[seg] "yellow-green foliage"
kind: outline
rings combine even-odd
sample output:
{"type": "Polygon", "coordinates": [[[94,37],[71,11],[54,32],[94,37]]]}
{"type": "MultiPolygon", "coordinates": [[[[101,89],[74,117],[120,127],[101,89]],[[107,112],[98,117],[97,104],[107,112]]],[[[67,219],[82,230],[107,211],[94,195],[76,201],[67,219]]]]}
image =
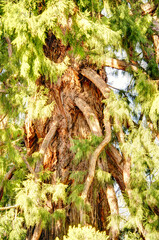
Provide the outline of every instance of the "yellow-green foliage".
{"type": "Polygon", "coordinates": [[[96,176],[98,180],[101,184],[110,183],[111,181],[111,174],[100,169],[99,168],[96,172],[96,176]]]}
{"type": "Polygon", "coordinates": [[[22,227],[24,223],[24,218],[20,215],[22,214],[18,213],[17,209],[12,209],[6,212],[1,212],[0,217],[0,238],[6,240],[20,240],[25,239],[26,235],[26,230],[22,227]]]}
{"type": "MultiPolygon", "coordinates": [[[[153,39],[154,31],[152,26],[153,16],[143,13],[141,6],[141,1],[91,0],[20,0],[16,1],[10,0],[1,0],[0,5],[0,175],[1,182],[6,174],[15,164],[16,170],[11,179],[4,182],[3,197],[0,203],[1,207],[19,204],[19,208],[16,213],[16,209],[0,213],[0,239],[26,239],[24,226],[28,229],[42,220],[42,228],[54,221],[61,219],[65,222],[65,209],[58,209],[51,215],[45,202],[49,199],[57,205],[59,200],[66,205],[75,206],[80,212],[81,208],[87,214],[90,209],[90,204],[86,205],[81,197],[84,186],[84,181],[89,170],[70,172],[70,178],[71,186],[67,186],[58,181],[53,185],[45,183],[50,179],[50,172],[41,172],[39,180],[35,180],[34,176],[29,176],[27,167],[23,160],[27,153],[24,144],[24,134],[23,129],[26,112],[33,121],[39,119],[45,121],[53,114],[54,104],[49,97],[49,89],[42,87],[37,89],[36,80],[40,77],[55,84],[58,78],[60,78],[71,64],[71,56],[76,62],[82,59],[85,68],[85,58],[87,63],[94,64],[100,68],[105,66],[106,58],[118,58],[120,53],[125,52],[124,56],[120,56],[121,65],[128,66],[127,71],[132,75],[132,83],[126,91],[115,94],[111,92],[109,98],[103,101],[109,113],[112,132],[111,144],[117,148],[123,159],[120,165],[124,164],[127,157],[131,157],[131,176],[130,181],[131,197],[124,195],[129,211],[127,215],[126,224],[120,229],[121,239],[140,239],[140,232],[138,228],[139,221],[148,233],[146,237],[150,239],[159,239],[158,217],[156,213],[159,204],[159,155],[157,135],[158,131],[159,109],[158,105],[159,97],[157,84],[153,81],[159,79],[159,71],[153,39]],[[56,63],[45,56],[43,47],[50,31],[69,50],[61,63],[56,63]],[[122,128],[124,135],[123,139],[125,142],[121,144],[117,135],[122,128]],[[12,55],[9,50],[12,47],[12,55]],[[133,70],[134,64],[137,70],[133,70]],[[2,117],[6,117],[4,123],[2,117]],[[143,62],[145,66],[141,67],[143,62]]],[[[91,155],[103,139],[95,136],[90,136],[86,139],[81,140],[77,137],[73,142],[72,147],[75,157],[71,164],[76,164],[75,169],[82,159],[88,166],[91,155]]],[[[108,239],[104,233],[100,233],[90,226],[80,227],[70,229],[65,239],[108,239]]],[[[93,186],[94,198],[99,186],[111,181],[111,175],[97,168],[93,186]]],[[[40,158],[37,153],[27,159],[31,166],[40,158]]],[[[159,15],[159,9],[157,0],[153,2],[155,7],[153,13],[155,17],[159,15]]],[[[118,223],[119,218],[110,216],[111,225],[118,223]]],[[[101,126],[104,136],[104,127],[101,126]]]]}
{"type": "Polygon", "coordinates": [[[66,194],[65,190],[67,186],[61,183],[60,182],[54,185],[50,184],[43,183],[39,180],[37,178],[36,182],[31,175],[27,180],[23,182],[23,187],[18,189],[17,190],[16,202],[21,208],[24,212],[25,220],[27,226],[34,226],[37,222],[38,224],[42,218],[42,224],[45,225],[49,223],[51,223],[50,222],[54,216],[50,214],[46,208],[47,196],[50,195],[53,202],[57,203],[60,198],[65,204],[66,198],[66,194]]]}
{"type": "Polygon", "coordinates": [[[77,164],[84,158],[86,159],[90,159],[89,158],[91,154],[95,149],[101,142],[102,141],[102,137],[100,137],[93,135],[89,135],[87,139],[73,139],[73,146],[71,148],[72,151],[76,153],[74,160],[74,163],[77,164]]]}
{"type": "Polygon", "coordinates": [[[109,238],[107,237],[105,232],[101,232],[97,231],[91,226],[86,226],[82,227],[81,225],[78,225],[78,227],[69,227],[68,233],[67,236],[64,236],[64,240],[76,240],[74,239],[79,240],[94,240],[92,239],[101,240],[106,240],[109,238]]]}
{"type": "Polygon", "coordinates": [[[50,118],[54,108],[54,102],[48,103],[48,99],[49,100],[47,95],[48,91],[42,87],[41,88],[36,94],[35,92],[35,95],[32,100],[31,98],[28,104],[28,115],[30,119],[45,119],[50,118]]]}

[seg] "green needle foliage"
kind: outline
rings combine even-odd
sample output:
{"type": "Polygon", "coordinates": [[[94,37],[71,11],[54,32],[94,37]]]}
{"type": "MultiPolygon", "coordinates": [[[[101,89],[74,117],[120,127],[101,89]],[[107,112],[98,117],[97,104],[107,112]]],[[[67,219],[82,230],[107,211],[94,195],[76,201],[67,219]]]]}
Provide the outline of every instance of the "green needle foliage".
{"type": "MultiPolygon", "coordinates": [[[[148,240],[159,239],[159,103],[159,92],[158,88],[159,74],[159,5],[158,0],[139,1],[129,0],[56,0],[1,0],[0,5],[0,239],[13,240],[31,239],[39,224],[39,235],[36,239],[46,239],[47,233],[53,232],[49,239],[65,239],[72,240],[76,239],[101,240],[111,239],[132,240],[143,239],[148,240]],[[100,71],[106,67],[110,67],[128,72],[132,79],[131,84],[123,91],[118,90],[108,92],[108,97],[102,96],[102,86],[91,82],[95,79],[83,77],[82,69],[88,70],[88,67],[100,75],[99,81],[102,77],[100,71]],[[91,168],[91,158],[96,150],[103,142],[109,131],[103,120],[105,112],[109,111],[109,120],[111,131],[111,141],[103,148],[95,162],[95,169],[91,168]],[[100,131],[95,135],[91,130],[89,119],[90,111],[84,112],[85,107],[75,105],[78,96],[95,112],[100,131]],[[52,138],[48,141],[52,122],[57,122],[57,126],[52,138]],[[81,196],[92,177],[87,195],[87,202],[81,196]],[[70,69],[75,73],[77,82],[73,81],[73,74],[67,78],[70,69]],[[117,197],[110,202],[109,188],[115,189],[111,196],[117,197]],[[43,154],[41,149],[43,145],[48,145],[43,154]],[[120,207],[120,200],[121,194],[124,208],[120,207]],[[78,121],[79,114],[84,120],[78,121]],[[104,204],[109,205],[107,209],[103,208],[104,204]],[[126,164],[130,162],[130,170],[126,164]],[[127,215],[122,217],[125,210],[127,215]],[[90,171],[94,171],[90,178],[90,171]],[[47,138],[47,144],[43,141],[47,138]],[[39,172],[37,166],[41,167],[39,172]]],[[[116,81],[120,81],[117,74],[116,81]]]]}

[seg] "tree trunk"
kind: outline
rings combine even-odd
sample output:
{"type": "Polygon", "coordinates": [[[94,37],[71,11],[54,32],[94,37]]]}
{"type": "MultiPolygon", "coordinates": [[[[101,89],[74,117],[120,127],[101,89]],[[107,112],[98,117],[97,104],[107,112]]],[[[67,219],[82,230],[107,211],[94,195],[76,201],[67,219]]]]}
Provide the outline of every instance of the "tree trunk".
{"type": "MultiPolygon", "coordinates": [[[[38,150],[43,156],[40,162],[36,162],[35,171],[37,174],[42,166],[44,170],[51,170],[54,174],[54,178],[49,182],[55,183],[56,179],[60,179],[62,183],[72,187],[75,181],[70,178],[70,173],[77,171],[86,171],[85,180],[78,184],[84,184],[87,189],[85,192],[85,197],[91,206],[91,211],[87,213],[89,220],[85,218],[85,224],[88,222],[99,230],[109,232],[107,226],[109,217],[111,212],[116,210],[115,214],[118,214],[118,209],[117,202],[113,185],[108,185],[105,189],[97,180],[95,176],[95,169],[93,169],[91,183],[87,185],[89,174],[88,169],[90,168],[91,158],[90,162],[84,158],[77,166],[73,161],[75,154],[71,151],[72,141],[74,138],[85,139],[91,134],[104,137],[104,130],[107,135],[107,130],[103,123],[103,115],[104,105],[101,101],[108,96],[110,91],[105,82],[104,70],[98,71],[97,67],[85,61],[77,62],[69,54],[69,47],[63,46],[60,40],[57,40],[53,34],[49,32],[44,50],[46,56],[56,63],[60,63],[67,54],[70,58],[71,64],[61,78],[58,79],[57,83],[52,83],[43,76],[37,79],[37,87],[43,86],[49,89],[48,98],[49,96],[49,103],[53,101],[56,103],[51,117],[44,120],[40,119],[32,120],[27,116],[25,124],[25,130],[26,136],[25,140],[28,156],[38,150]],[[96,74],[100,71],[100,75],[96,74]],[[38,140],[45,139],[42,141],[38,140]]],[[[73,201],[66,208],[66,220],[64,225],[61,221],[54,222],[51,230],[42,230],[40,224],[36,226],[33,234],[32,239],[54,239],[57,237],[61,238],[66,232],[69,225],[78,225],[81,221],[80,216],[82,209],[78,210],[73,201]]],[[[123,191],[125,188],[122,177],[122,164],[119,159],[121,155],[109,146],[106,151],[108,170],[119,184],[123,191]]],[[[52,203],[52,211],[66,206],[60,199],[57,204],[52,203]]],[[[113,233],[111,239],[118,239],[118,232],[116,225],[113,233]]],[[[109,143],[110,139],[107,139],[101,150],[109,143]]],[[[94,161],[94,168],[97,168],[96,164],[97,158],[94,161]]]]}

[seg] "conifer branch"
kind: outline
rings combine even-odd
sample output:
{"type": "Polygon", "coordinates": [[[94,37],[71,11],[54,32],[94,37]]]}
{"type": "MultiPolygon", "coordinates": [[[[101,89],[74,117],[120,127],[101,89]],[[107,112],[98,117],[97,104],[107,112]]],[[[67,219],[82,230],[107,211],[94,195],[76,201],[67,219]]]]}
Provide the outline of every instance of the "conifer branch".
{"type": "MultiPolygon", "coordinates": [[[[123,178],[126,188],[127,193],[130,199],[132,198],[132,191],[130,187],[130,176],[131,162],[131,158],[128,156],[127,155],[125,150],[121,151],[123,152],[124,159],[123,174],[123,178]]],[[[125,142],[124,138],[124,134],[121,123],[120,122],[118,118],[115,118],[115,122],[119,129],[118,133],[117,134],[118,141],[123,144],[125,142]]],[[[139,221],[138,224],[138,228],[141,234],[143,235],[144,239],[146,239],[147,231],[145,230],[141,221],[139,221]]]]}
{"type": "MultiPolygon", "coordinates": [[[[37,175],[33,169],[30,165],[28,161],[27,162],[27,157],[23,154],[21,153],[21,156],[28,169],[30,172],[31,173],[33,174],[36,179],[37,177],[37,175]]],[[[14,145],[15,149],[19,151],[19,152],[22,152],[22,149],[18,146],[14,145]]]]}
{"type": "Polygon", "coordinates": [[[0,186],[0,201],[2,198],[3,194],[3,190],[5,182],[6,181],[11,179],[13,175],[13,173],[16,169],[16,168],[15,164],[6,174],[3,179],[0,186]]]}
{"type": "MultiPolygon", "coordinates": [[[[130,172],[131,164],[131,160],[129,156],[127,156],[127,154],[125,150],[122,150],[123,155],[124,159],[123,172],[123,177],[126,188],[126,190],[129,196],[131,196],[130,183],[130,172]]],[[[120,122],[119,119],[115,118],[115,124],[117,125],[118,129],[117,137],[120,144],[121,142],[123,145],[125,141],[124,137],[124,133],[120,122]]]]}

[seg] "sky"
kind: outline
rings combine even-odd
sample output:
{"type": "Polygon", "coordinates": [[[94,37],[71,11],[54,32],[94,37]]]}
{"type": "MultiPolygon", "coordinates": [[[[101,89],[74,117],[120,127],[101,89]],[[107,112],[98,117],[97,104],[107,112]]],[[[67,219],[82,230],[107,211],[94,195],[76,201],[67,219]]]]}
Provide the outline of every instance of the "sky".
{"type": "Polygon", "coordinates": [[[121,70],[116,70],[110,67],[106,67],[105,70],[106,68],[107,78],[108,76],[108,81],[107,83],[112,86],[121,90],[126,90],[126,89],[129,85],[131,83],[131,79],[132,79],[129,73],[126,72],[121,70]]]}

